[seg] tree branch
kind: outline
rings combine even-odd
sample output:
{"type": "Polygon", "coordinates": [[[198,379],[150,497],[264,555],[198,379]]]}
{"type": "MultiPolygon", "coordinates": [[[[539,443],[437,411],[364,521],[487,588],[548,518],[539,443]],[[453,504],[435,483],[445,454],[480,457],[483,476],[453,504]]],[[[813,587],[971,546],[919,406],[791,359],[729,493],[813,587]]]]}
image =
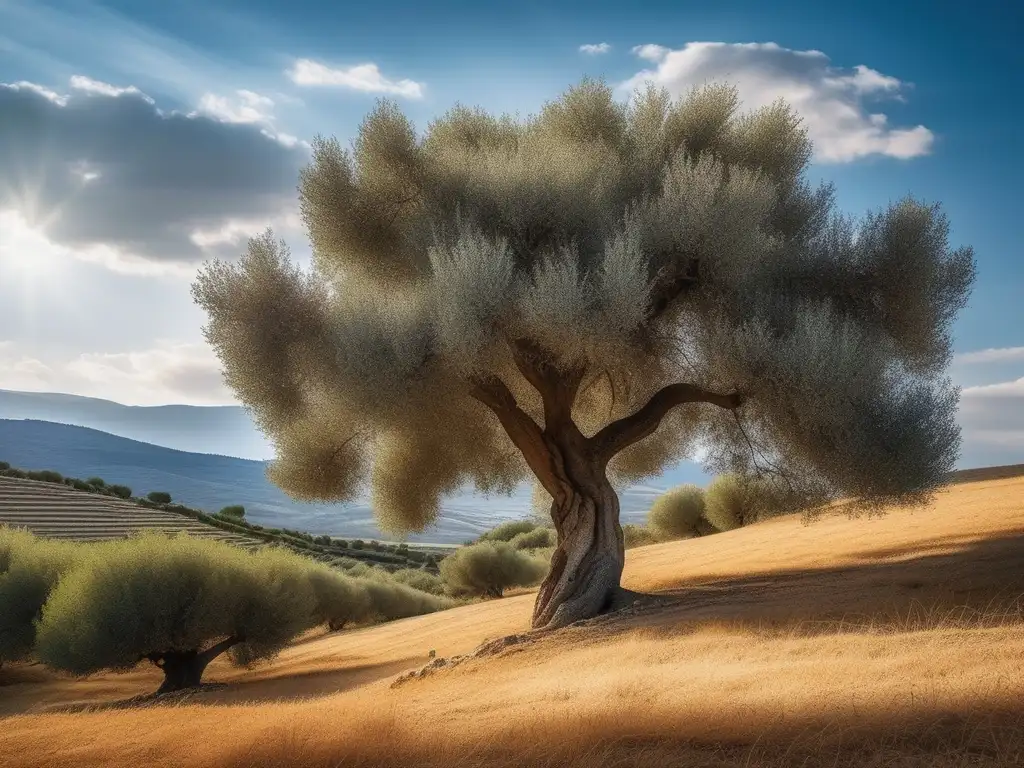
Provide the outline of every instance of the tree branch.
{"type": "Polygon", "coordinates": [[[700,259],[679,251],[673,251],[670,265],[675,268],[663,268],[656,277],[651,288],[649,302],[645,315],[645,322],[649,323],[659,318],[673,303],[680,296],[698,283],[700,259]]]}
{"type": "Polygon", "coordinates": [[[585,370],[581,368],[568,371],[560,371],[552,361],[552,355],[537,344],[527,339],[516,339],[509,342],[516,367],[524,377],[541,395],[544,406],[545,428],[550,428],[556,425],[568,425],[572,420],[572,410],[585,370]]]}
{"type": "Polygon", "coordinates": [[[207,649],[199,655],[199,660],[203,665],[207,664],[234,645],[244,641],[242,637],[232,635],[207,649]]]}
{"type": "Polygon", "coordinates": [[[542,431],[536,422],[524,411],[518,405],[513,394],[499,377],[491,377],[485,380],[475,380],[469,394],[493,411],[512,441],[520,451],[537,478],[552,496],[557,496],[560,487],[553,466],[553,458],[542,431]]]}
{"type": "Polygon", "coordinates": [[[596,449],[608,459],[656,431],[662,420],[669,411],[676,406],[688,403],[709,403],[725,409],[734,410],[743,404],[743,396],[737,392],[722,394],[708,391],[686,383],[678,383],[666,386],[653,395],[639,410],[608,425],[598,432],[592,439],[596,449]]]}

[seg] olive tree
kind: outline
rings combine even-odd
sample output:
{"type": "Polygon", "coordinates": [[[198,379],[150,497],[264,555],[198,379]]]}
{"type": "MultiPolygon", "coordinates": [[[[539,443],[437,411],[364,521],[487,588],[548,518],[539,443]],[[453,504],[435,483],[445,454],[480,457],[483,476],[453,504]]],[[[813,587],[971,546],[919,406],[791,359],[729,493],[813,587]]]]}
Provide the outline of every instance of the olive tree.
{"type": "Polygon", "coordinates": [[[224,543],[183,536],[151,535],[93,545],[52,592],[43,609],[36,640],[37,656],[47,665],[76,674],[87,674],[104,669],[127,670],[148,659],[165,674],[159,693],[199,686],[205,669],[211,661],[227,651],[232,661],[243,666],[273,656],[290,640],[316,623],[314,596],[302,558],[282,550],[266,549],[253,554],[224,543]]]}
{"type": "Polygon", "coordinates": [[[276,446],[269,477],[298,500],[350,500],[368,487],[380,526],[394,532],[422,530],[439,516],[440,499],[468,483],[485,492],[508,491],[531,476],[547,495],[558,541],[550,571],[538,592],[532,626],[556,628],[617,605],[624,553],[616,489],[699,451],[710,470],[768,475],[819,501],[844,496],[866,506],[926,500],[941,483],[958,455],[957,391],[943,374],[950,356],[950,324],[966,300],[975,270],[972,250],[947,247],[947,221],[937,207],[908,198],[856,221],[836,211],[832,187],[806,181],[812,147],[798,117],[782,102],[741,114],[735,88],[710,84],[676,100],[653,86],[620,103],[605,84],[586,80],[523,120],[457,105],[418,133],[393,102],[383,101],[363,120],[350,151],[336,139],[318,137],[299,182],[300,207],[312,247],[313,267],[301,269],[269,230],[251,241],[241,260],[206,264],[192,290],[207,314],[206,337],[222,361],[227,382],[276,446]]]}
{"type": "Polygon", "coordinates": [[[68,542],[37,538],[27,531],[0,526],[0,663],[25,660],[31,656],[35,642],[36,626],[47,598],[63,574],[73,567],[79,545],[68,542]]]}

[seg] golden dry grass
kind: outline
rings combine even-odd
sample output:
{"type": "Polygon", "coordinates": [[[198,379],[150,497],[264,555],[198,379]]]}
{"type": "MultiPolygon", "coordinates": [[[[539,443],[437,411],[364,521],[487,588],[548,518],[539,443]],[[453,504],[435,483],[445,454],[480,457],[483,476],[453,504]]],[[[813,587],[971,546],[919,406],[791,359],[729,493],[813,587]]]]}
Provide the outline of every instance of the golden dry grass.
{"type": "Polygon", "coordinates": [[[153,690],[160,680],[154,669],[73,682],[32,666],[0,671],[0,764],[6,766],[366,766],[651,766],[1024,766],[1024,556],[1024,477],[992,474],[949,488],[928,509],[892,510],[883,518],[851,520],[835,515],[805,526],[798,518],[780,519],[715,536],[630,550],[625,584],[678,598],[663,607],[567,630],[390,689],[397,674],[424,664],[431,648],[441,657],[465,653],[485,640],[525,629],[533,597],[525,594],[333,636],[307,637],[271,664],[249,671],[214,664],[208,678],[230,684],[171,705],[102,710],[101,704],[153,690]],[[92,704],[94,710],[66,713],[53,710],[70,702],[92,704]]]}

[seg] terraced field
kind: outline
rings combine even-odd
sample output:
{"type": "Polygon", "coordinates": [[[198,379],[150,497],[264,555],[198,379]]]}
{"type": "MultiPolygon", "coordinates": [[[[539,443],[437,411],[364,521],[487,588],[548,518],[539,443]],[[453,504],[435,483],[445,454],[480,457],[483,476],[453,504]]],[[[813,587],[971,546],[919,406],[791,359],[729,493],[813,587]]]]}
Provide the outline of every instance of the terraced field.
{"type": "Polygon", "coordinates": [[[0,525],[26,528],[39,536],[86,541],[94,541],[121,538],[142,530],[154,530],[172,533],[183,532],[249,548],[262,546],[260,540],[222,530],[177,513],[145,508],[131,502],[107,496],[79,491],[56,484],[18,478],[0,477],[0,525]]]}

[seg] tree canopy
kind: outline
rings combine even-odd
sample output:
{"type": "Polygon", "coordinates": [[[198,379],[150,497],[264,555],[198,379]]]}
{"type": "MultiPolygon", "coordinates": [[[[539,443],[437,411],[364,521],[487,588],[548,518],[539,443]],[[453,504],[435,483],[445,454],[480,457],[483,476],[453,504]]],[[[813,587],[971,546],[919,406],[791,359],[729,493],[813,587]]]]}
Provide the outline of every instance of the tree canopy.
{"type": "MultiPolygon", "coordinates": [[[[957,391],[943,374],[951,353],[950,325],[967,298],[975,272],[972,249],[948,247],[948,222],[938,207],[908,198],[856,221],[836,210],[832,187],[806,181],[812,147],[797,115],[782,101],[741,115],[735,88],[707,85],[676,100],[653,86],[620,103],[604,83],[585,80],[524,121],[458,105],[418,133],[394,103],[383,100],[365,119],[350,150],[334,139],[318,137],[299,184],[301,211],[312,244],[313,269],[300,269],[270,231],[252,240],[240,261],[208,263],[192,289],[207,314],[206,336],[224,364],[226,380],[276,447],[270,478],[298,499],[350,500],[368,486],[380,525],[394,531],[421,530],[437,518],[440,498],[468,482],[485,491],[507,491],[532,474],[551,498],[561,548],[594,509],[615,506],[604,532],[586,534],[609,550],[622,548],[615,496],[597,488],[656,474],[667,464],[701,452],[708,469],[769,476],[817,502],[844,495],[867,505],[926,500],[952,467],[958,452],[957,391]],[[586,486],[586,514],[570,509],[586,486]]],[[[565,585],[584,555],[556,555],[549,580],[565,585]]]]}

